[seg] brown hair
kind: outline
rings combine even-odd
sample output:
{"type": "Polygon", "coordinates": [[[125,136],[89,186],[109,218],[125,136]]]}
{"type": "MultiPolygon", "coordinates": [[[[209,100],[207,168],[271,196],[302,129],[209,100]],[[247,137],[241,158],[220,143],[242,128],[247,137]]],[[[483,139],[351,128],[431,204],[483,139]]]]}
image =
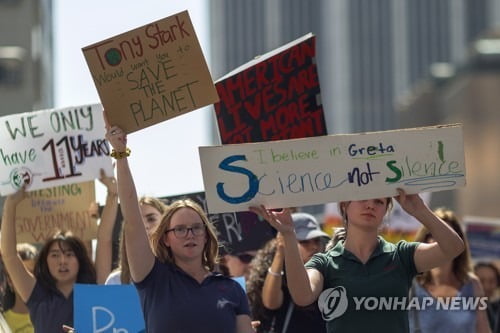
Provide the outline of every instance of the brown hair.
{"type": "Polygon", "coordinates": [[[486,268],[490,269],[494,273],[496,280],[497,287],[500,286],[500,271],[498,267],[494,264],[491,262],[485,262],[481,261],[476,263],[473,268],[477,275],[477,270],[481,269],[482,268],[486,268]]]}
{"type": "MultiPolygon", "coordinates": [[[[456,278],[463,284],[469,281],[470,277],[469,275],[472,271],[470,252],[467,240],[461,227],[458,219],[453,211],[443,208],[437,208],[434,212],[437,216],[450,226],[459,236],[463,241],[466,249],[459,255],[452,260],[452,271],[456,278]]],[[[416,236],[414,241],[421,242],[425,242],[432,236],[427,228],[421,227],[416,236]]],[[[432,282],[432,278],[430,271],[427,271],[417,277],[418,284],[424,285],[432,282]]]]}
{"type": "Polygon", "coordinates": [[[130,268],[128,262],[128,258],[126,249],[125,234],[125,228],[122,224],[122,228],[120,232],[119,249],[120,249],[119,254],[119,265],[116,269],[120,271],[120,282],[123,284],[128,284],[132,281],[130,272],[130,268]]]}
{"type": "MultiPolygon", "coordinates": [[[[258,332],[263,332],[270,328],[272,319],[276,311],[266,309],[262,302],[262,290],[268,270],[271,266],[273,260],[277,250],[277,241],[275,237],[266,243],[263,248],[259,249],[251,263],[251,269],[246,283],[247,295],[249,302],[253,320],[261,321],[261,325],[258,329],[258,332]]],[[[285,283],[284,278],[281,282],[285,283]]]]}
{"type": "Polygon", "coordinates": [[[218,251],[219,245],[214,227],[201,207],[191,199],[184,199],[180,200],[176,200],[170,204],[159,225],[151,237],[151,243],[154,255],[162,262],[167,262],[174,263],[174,258],[170,248],[165,243],[163,240],[165,233],[170,229],[171,219],[175,212],[182,208],[188,208],[194,210],[201,218],[206,228],[207,241],[203,251],[202,263],[208,270],[213,271],[218,261],[218,251]]]}

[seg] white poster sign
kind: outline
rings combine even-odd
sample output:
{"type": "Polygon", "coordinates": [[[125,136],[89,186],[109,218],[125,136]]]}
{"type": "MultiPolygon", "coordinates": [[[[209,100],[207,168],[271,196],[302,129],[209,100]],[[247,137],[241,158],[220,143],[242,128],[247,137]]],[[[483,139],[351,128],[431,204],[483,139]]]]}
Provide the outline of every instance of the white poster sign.
{"type": "Polygon", "coordinates": [[[56,109],[44,110],[11,115],[0,118],[0,195],[6,195],[16,192],[23,184],[27,184],[28,191],[87,181],[92,180],[99,177],[99,171],[102,167],[108,175],[113,174],[112,165],[109,155],[109,146],[105,138],[105,127],[102,112],[102,106],[97,104],[56,109]]]}
{"type": "Polygon", "coordinates": [[[440,126],[358,134],[324,136],[290,140],[230,145],[199,148],[203,176],[209,212],[214,213],[248,210],[249,206],[262,204],[269,208],[274,208],[300,206],[347,200],[358,200],[397,195],[396,188],[404,188],[408,193],[429,192],[453,189],[465,185],[465,164],[462,125],[444,125],[440,126]]]}

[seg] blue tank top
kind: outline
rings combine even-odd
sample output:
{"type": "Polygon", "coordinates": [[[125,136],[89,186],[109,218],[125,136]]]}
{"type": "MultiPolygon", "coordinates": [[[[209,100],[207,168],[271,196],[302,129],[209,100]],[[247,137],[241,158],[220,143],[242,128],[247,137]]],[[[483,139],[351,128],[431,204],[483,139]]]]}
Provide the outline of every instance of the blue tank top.
{"type": "Polygon", "coordinates": [[[418,298],[418,306],[420,306],[420,310],[415,310],[415,307],[410,307],[409,317],[410,327],[410,332],[426,333],[428,332],[451,333],[474,333],[476,330],[476,309],[478,305],[474,302],[479,302],[479,298],[474,298],[474,291],[472,282],[469,281],[460,289],[455,297],[449,298],[453,300],[447,304],[443,301],[443,298],[435,298],[425,289],[417,283],[414,283],[414,297],[418,298]],[[416,321],[418,321],[420,332],[417,328],[416,321]]]}

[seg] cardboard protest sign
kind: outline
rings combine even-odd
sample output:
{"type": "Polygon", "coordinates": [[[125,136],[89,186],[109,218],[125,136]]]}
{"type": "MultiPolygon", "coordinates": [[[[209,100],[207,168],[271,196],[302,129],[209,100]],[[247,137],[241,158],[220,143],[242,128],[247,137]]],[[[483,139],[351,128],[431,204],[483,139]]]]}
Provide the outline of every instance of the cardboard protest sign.
{"type": "Polygon", "coordinates": [[[133,285],[97,285],[75,284],[74,291],[74,327],[76,332],[118,332],[141,333],[145,332],[145,325],[138,295],[136,289],[133,285]]]}
{"type": "Polygon", "coordinates": [[[336,135],[259,143],[251,143],[199,148],[203,177],[209,213],[218,213],[233,211],[246,211],[249,206],[262,204],[269,208],[301,206],[346,200],[356,200],[397,195],[397,187],[404,188],[408,193],[429,192],[452,189],[465,185],[465,169],[462,127],[458,125],[439,126],[391,131],[366,133],[354,135],[336,135]]]}
{"type": "Polygon", "coordinates": [[[25,183],[28,191],[93,180],[99,177],[101,167],[105,170],[106,174],[113,174],[111,159],[108,155],[110,151],[105,136],[105,127],[102,115],[101,105],[96,104],[56,109],[44,110],[11,115],[0,118],[0,195],[7,195],[15,192],[25,183]]]}
{"type": "Polygon", "coordinates": [[[472,258],[484,260],[498,260],[500,257],[500,218],[469,216],[464,216],[465,230],[472,258]]]}
{"type": "Polygon", "coordinates": [[[127,134],[218,101],[218,97],[194,29],[187,11],[182,12],[88,46],[82,49],[110,124],[120,126],[127,134]]]}
{"type": "MultiPolygon", "coordinates": [[[[230,212],[232,213],[208,214],[209,219],[217,229],[219,241],[222,245],[219,251],[223,254],[229,253],[234,254],[260,249],[266,242],[273,238],[275,233],[268,223],[261,221],[256,214],[249,212],[230,212]]],[[[168,203],[170,203],[175,200],[183,198],[189,198],[197,203],[208,213],[206,200],[204,192],[199,192],[161,198],[168,203]]]]}
{"type": "Polygon", "coordinates": [[[320,94],[320,86],[315,59],[315,35],[308,34],[275,50],[258,57],[238,68],[216,81],[216,87],[221,100],[214,105],[216,114],[222,144],[269,141],[325,135],[327,134],[320,94]]]}
{"type": "Polygon", "coordinates": [[[95,201],[95,187],[94,182],[83,182],[85,183],[62,185],[57,187],[29,192],[27,197],[20,202],[16,211],[16,231],[18,242],[38,243],[42,243],[53,234],[56,230],[70,231],[76,236],[83,240],[91,240],[96,238],[97,228],[97,222],[95,218],[90,216],[89,209],[91,203],[95,201]]]}

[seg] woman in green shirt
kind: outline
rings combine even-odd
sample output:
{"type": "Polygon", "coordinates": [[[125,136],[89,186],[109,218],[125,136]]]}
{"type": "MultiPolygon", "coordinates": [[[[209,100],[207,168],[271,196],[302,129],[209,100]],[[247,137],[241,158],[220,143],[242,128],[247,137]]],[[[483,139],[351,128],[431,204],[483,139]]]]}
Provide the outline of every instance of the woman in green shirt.
{"type": "Polygon", "coordinates": [[[418,195],[407,195],[403,190],[398,189],[399,195],[395,197],[403,209],[432,231],[436,242],[429,244],[401,241],[396,244],[389,243],[378,235],[379,228],[391,205],[391,198],[378,198],[365,200],[341,202],[339,206],[345,223],[346,238],[340,241],[328,252],[316,255],[304,266],[300,258],[293,223],[288,209],[280,211],[268,210],[263,207],[251,207],[250,210],[258,214],[266,220],[283,235],[285,246],[285,264],[288,284],[291,295],[295,303],[300,306],[306,306],[318,300],[318,305],[326,322],[328,332],[357,332],[366,330],[373,332],[408,332],[407,298],[412,279],[419,272],[423,272],[450,260],[463,251],[464,245],[459,236],[430,210],[418,195]]]}

